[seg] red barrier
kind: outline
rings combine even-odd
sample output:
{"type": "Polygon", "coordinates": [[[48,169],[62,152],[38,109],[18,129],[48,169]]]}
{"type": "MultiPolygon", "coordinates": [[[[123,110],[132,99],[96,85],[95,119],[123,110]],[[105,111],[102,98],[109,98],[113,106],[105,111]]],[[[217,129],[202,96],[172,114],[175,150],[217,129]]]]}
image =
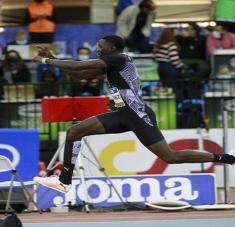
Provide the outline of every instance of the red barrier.
{"type": "Polygon", "coordinates": [[[44,123],[49,122],[66,122],[71,121],[75,119],[80,121],[90,117],[96,115],[106,112],[109,110],[109,98],[107,97],[57,97],[55,98],[43,98],[41,102],[42,110],[42,120],[44,123]]]}

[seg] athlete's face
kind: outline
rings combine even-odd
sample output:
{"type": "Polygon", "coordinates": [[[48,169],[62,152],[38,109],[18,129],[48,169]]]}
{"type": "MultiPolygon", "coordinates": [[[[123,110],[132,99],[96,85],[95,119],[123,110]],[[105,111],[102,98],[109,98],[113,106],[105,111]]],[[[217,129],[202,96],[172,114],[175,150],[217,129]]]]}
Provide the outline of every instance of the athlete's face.
{"type": "Polygon", "coordinates": [[[116,50],[116,48],[111,44],[105,40],[104,39],[100,39],[97,45],[97,53],[98,57],[102,57],[102,56],[110,54],[115,52],[116,50]]]}

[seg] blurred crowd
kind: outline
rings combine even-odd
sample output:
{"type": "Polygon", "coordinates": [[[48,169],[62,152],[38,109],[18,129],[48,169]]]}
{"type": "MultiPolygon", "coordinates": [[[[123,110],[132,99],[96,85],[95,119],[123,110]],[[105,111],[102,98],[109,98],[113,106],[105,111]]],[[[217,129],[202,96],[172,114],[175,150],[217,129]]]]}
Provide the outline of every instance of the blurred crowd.
{"type": "MultiPolygon", "coordinates": [[[[161,29],[160,36],[155,38],[154,43],[150,39],[152,24],[157,18],[158,14],[158,9],[153,0],[119,0],[116,9],[116,34],[122,37],[126,43],[126,51],[138,54],[152,54],[156,62],[156,66],[160,80],[163,86],[176,89],[178,80],[205,81],[209,78],[210,72],[210,65],[211,55],[216,51],[222,49],[230,49],[235,48],[234,22],[225,23],[221,18],[221,14],[219,10],[216,11],[216,5],[221,1],[214,1],[213,7],[214,11],[212,14],[217,22],[215,26],[209,27],[201,27],[194,23],[189,23],[185,26],[175,28],[169,25],[161,29]]],[[[52,3],[48,0],[32,0],[28,6],[25,21],[28,27],[28,30],[17,29],[15,39],[5,45],[2,51],[4,57],[0,69],[0,84],[29,83],[35,82],[39,83],[36,90],[36,97],[67,95],[76,96],[95,96],[104,94],[104,76],[100,75],[92,79],[82,79],[70,77],[58,69],[47,65],[40,64],[36,66],[36,79],[33,80],[32,72],[18,51],[10,49],[7,47],[32,44],[53,43],[56,26],[56,10],[52,3]]],[[[77,56],[75,60],[82,61],[91,58],[91,52],[89,48],[80,46],[77,50],[77,56]]],[[[0,89],[0,98],[4,97],[2,86],[0,89]]],[[[221,68],[221,73],[226,75],[226,70],[221,68]]]]}

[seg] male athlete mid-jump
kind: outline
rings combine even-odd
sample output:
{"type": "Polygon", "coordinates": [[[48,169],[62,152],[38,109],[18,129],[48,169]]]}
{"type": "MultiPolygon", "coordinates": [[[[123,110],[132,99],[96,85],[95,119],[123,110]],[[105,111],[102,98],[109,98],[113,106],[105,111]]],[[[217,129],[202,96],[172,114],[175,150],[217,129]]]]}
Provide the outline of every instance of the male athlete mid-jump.
{"type": "Polygon", "coordinates": [[[155,116],[152,110],[145,104],[141,95],[141,89],[140,82],[136,67],[133,62],[132,58],[123,53],[124,45],[122,38],[113,35],[104,37],[98,41],[97,51],[99,58],[93,60],[81,61],[61,60],[55,59],[49,50],[43,47],[39,48],[38,56],[33,60],[46,64],[50,64],[63,70],[68,74],[82,78],[106,74],[109,87],[115,107],[113,111],[89,118],[71,127],[67,132],[64,155],[64,168],[59,178],[57,177],[35,177],[34,180],[38,183],[64,193],[68,192],[71,184],[73,171],[81,146],[81,141],[84,136],[92,135],[114,133],[120,133],[129,131],[133,131],[138,138],[142,143],[150,151],[169,164],[188,163],[219,162],[221,163],[232,164],[235,162],[235,156],[228,154],[214,154],[206,152],[201,152],[193,150],[184,150],[176,152],[169,147],[164,138],[157,125],[155,116]]]}

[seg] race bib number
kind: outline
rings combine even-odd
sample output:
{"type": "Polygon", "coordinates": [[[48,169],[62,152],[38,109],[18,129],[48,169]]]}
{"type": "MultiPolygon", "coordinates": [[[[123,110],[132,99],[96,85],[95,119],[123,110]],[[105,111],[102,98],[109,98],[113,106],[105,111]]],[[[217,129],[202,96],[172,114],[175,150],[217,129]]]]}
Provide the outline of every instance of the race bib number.
{"type": "Polygon", "coordinates": [[[125,106],[125,104],[119,92],[118,88],[114,87],[112,88],[110,88],[110,90],[111,96],[114,102],[115,106],[115,107],[119,108],[125,106]]]}

